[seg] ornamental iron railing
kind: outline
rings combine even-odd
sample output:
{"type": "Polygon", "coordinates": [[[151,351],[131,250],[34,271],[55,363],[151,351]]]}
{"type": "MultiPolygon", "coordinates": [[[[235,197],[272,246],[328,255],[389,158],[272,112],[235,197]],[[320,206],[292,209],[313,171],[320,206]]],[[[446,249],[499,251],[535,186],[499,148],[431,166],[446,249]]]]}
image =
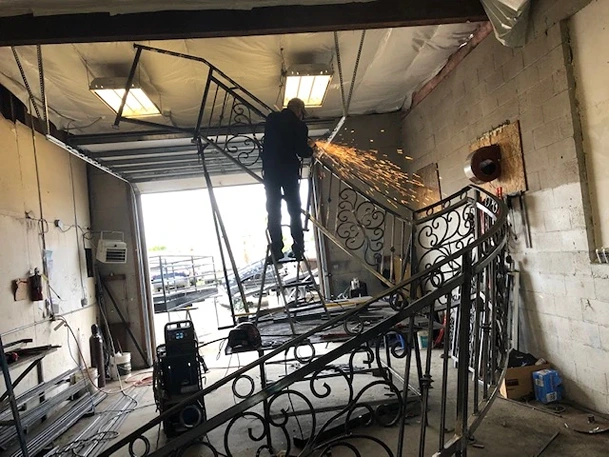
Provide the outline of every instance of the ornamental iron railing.
{"type": "Polygon", "coordinates": [[[475,187],[469,187],[431,207],[415,213],[413,224],[413,250],[421,260],[430,255],[434,261],[419,260],[412,275],[367,301],[347,310],[274,348],[259,351],[257,359],[193,395],[110,447],[101,455],[109,455],[124,447],[134,450],[139,443],[146,449],[136,455],[181,455],[193,446],[215,455],[243,455],[244,446],[254,455],[293,455],[295,442],[299,443],[301,455],[328,455],[333,450],[343,449],[352,455],[404,455],[406,449],[417,449],[418,455],[464,455],[468,442],[493,400],[505,366],[508,348],[505,250],[506,244],[506,206],[495,197],[475,187]],[[207,408],[205,421],[153,451],[145,433],[194,402],[204,401],[207,396],[234,397],[234,404],[213,410],[211,403],[207,408]],[[432,369],[432,336],[436,330],[435,315],[442,311],[450,324],[442,327],[443,358],[440,369],[432,369]],[[467,221],[468,229],[445,232],[460,234],[449,237],[442,236],[430,243],[428,236],[417,236],[433,227],[456,222],[459,213],[461,226],[467,221]],[[421,414],[417,440],[413,438],[412,427],[406,427],[413,396],[421,414]],[[320,349],[321,335],[342,335],[326,350],[320,349]],[[284,363],[285,373],[275,380],[269,368],[275,362],[284,363]],[[431,341],[423,351],[418,345],[416,334],[426,331],[431,341]],[[456,384],[449,382],[453,370],[449,363],[451,355],[459,361],[456,384]],[[438,442],[432,449],[428,436],[430,428],[436,431],[438,442]],[[331,413],[324,407],[330,399],[341,403],[331,413]],[[296,361],[298,367],[288,372],[286,361],[296,361]],[[431,391],[431,383],[440,381],[441,387],[431,391]],[[453,437],[440,432],[454,427],[453,437]],[[300,428],[300,435],[294,439],[292,429],[300,428]],[[407,387],[412,380],[418,383],[418,389],[407,387]],[[391,435],[378,430],[391,427],[391,435]],[[431,404],[439,405],[439,412],[432,409],[431,404]],[[333,430],[332,438],[327,438],[329,430],[333,430]]]}
{"type": "MultiPolygon", "coordinates": [[[[107,456],[126,448],[131,455],[146,456],[185,455],[194,449],[201,455],[334,455],[423,456],[466,455],[468,441],[494,400],[505,366],[509,347],[506,205],[482,189],[470,186],[418,212],[362,191],[365,181],[352,182],[340,177],[331,165],[318,161],[311,167],[311,197],[304,216],[316,229],[318,247],[328,241],[349,255],[359,267],[378,278],[385,288],[369,299],[334,310],[329,318],[298,324],[296,335],[258,349],[256,359],[199,391],[109,447],[100,455],[107,456]],[[151,434],[166,419],[184,414],[189,405],[206,403],[204,419],[157,449],[152,449],[151,434]],[[421,415],[417,427],[406,426],[414,415],[421,415]],[[229,398],[229,402],[204,401],[210,398],[229,398]],[[433,354],[441,352],[441,363],[434,362],[433,354]],[[420,344],[427,335],[428,346],[420,344]],[[454,370],[451,358],[458,363],[454,370]]],[[[205,63],[207,76],[196,127],[191,129],[205,165],[216,153],[226,155],[236,167],[260,181],[260,154],[264,119],[271,109],[203,59],[137,45],[136,62],[142,50],[158,52],[205,63]]],[[[236,277],[237,272],[210,182],[207,178],[220,245],[224,243],[236,277]]],[[[328,273],[328,265],[320,261],[320,277],[328,273]]]]}

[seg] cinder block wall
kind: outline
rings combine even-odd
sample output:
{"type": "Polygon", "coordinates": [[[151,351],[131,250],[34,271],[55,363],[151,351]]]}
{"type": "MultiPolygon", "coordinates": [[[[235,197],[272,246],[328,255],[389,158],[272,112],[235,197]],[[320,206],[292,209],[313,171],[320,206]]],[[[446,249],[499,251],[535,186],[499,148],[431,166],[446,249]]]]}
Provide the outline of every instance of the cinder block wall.
{"type": "MultiPolygon", "coordinates": [[[[87,277],[84,247],[89,247],[83,233],[90,224],[86,164],[48,141],[40,134],[19,122],[10,121],[0,115],[0,276],[2,283],[0,290],[0,332],[4,344],[28,338],[33,340],[29,347],[48,345],[61,346],[58,350],[46,356],[42,363],[44,379],[48,380],[76,366],[77,354],[75,337],[83,352],[84,359],[89,363],[88,339],[91,325],[97,321],[97,309],[93,279],[87,277]],[[48,262],[48,281],[44,280],[43,299],[50,300],[57,306],[56,313],[66,319],[74,333],[74,338],[65,327],[60,328],[57,320],[53,321],[44,301],[14,300],[11,281],[27,277],[36,267],[43,274],[43,247],[52,252],[52,262],[48,262]],[[64,225],[62,230],[54,225],[54,220],[61,220],[64,225]]],[[[35,369],[27,375],[17,389],[17,394],[38,383],[35,369]]],[[[27,364],[10,370],[13,381],[26,369],[27,364]]],[[[0,392],[4,392],[3,378],[0,382],[0,392]]]]}
{"type": "Polygon", "coordinates": [[[520,121],[526,171],[529,189],[526,195],[532,238],[532,249],[525,248],[520,220],[516,218],[514,226],[518,240],[512,243],[512,253],[520,263],[522,300],[521,348],[549,360],[561,373],[565,380],[567,397],[602,412],[609,412],[608,380],[609,348],[609,267],[590,262],[590,250],[594,248],[589,238],[588,193],[583,162],[580,123],[575,107],[575,95],[567,24],[555,22],[575,12],[574,2],[581,8],[586,2],[540,1],[534,11],[533,36],[524,48],[512,49],[504,47],[492,36],[485,39],[427,98],[404,117],[402,125],[404,152],[414,158],[411,171],[438,161],[443,195],[447,195],[468,184],[463,167],[470,143],[482,134],[506,121],[520,121]]]}

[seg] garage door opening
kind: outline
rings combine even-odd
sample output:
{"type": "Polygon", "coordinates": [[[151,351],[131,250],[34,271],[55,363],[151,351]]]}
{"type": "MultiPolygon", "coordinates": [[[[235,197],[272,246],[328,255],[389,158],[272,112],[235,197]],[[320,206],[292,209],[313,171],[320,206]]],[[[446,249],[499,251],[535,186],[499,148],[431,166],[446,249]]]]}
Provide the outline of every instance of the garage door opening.
{"type": "MultiPolygon", "coordinates": [[[[164,326],[169,322],[186,319],[193,321],[198,337],[202,340],[211,340],[219,329],[232,326],[243,311],[237,304],[235,321],[232,315],[227,291],[225,275],[208,193],[206,189],[147,194],[142,195],[142,203],[149,269],[154,307],[154,328],[157,342],[163,341],[164,326]]],[[[216,188],[214,192],[237,268],[249,303],[257,305],[267,248],[266,227],[267,221],[265,192],[262,184],[253,184],[216,188]]],[[[316,258],[313,231],[305,231],[305,255],[310,261],[316,258]]],[[[264,306],[277,306],[278,298],[272,289],[272,278],[267,277],[265,284],[269,289],[263,295],[264,306]]],[[[290,247],[289,216],[284,202],[282,208],[282,220],[285,245],[290,247]]],[[[228,280],[231,291],[235,295],[235,278],[231,264],[224,250],[228,280]]],[[[309,184],[303,179],[300,187],[302,203],[306,204],[309,184]]]]}

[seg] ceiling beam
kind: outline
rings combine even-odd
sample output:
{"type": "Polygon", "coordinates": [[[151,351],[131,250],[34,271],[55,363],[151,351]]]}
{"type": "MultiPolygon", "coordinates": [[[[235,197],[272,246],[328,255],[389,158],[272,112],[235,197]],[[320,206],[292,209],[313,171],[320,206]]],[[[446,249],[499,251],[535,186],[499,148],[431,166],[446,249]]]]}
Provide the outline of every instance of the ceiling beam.
{"type": "Polygon", "coordinates": [[[118,171],[125,174],[133,174],[138,172],[151,171],[171,171],[180,172],[184,170],[188,170],[192,171],[193,169],[202,170],[203,168],[200,162],[193,162],[164,163],[148,164],[131,164],[116,168],[118,171]]]}
{"type": "MultiPolygon", "coordinates": [[[[85,146],[80,148],[88,157],[105,160],[118,160],[114,158],[124,158],[135,157],[157,159],[164,156],[174,158],[184,154],[194,156],[199,155],[195,145],[186,144],[188,145],[178,145],[174,146],[141,148],[126,149],[89,151],[85,146]]],[[[230,149],[230,153],[245,152],[250,151],[254,148],[243,141],[229,143],[230,149]]],[[[226,141],[216,141],[214,143],[224,149],[226,149],[226,141]]],[[[205,153],[208,156],[220,155],[218,151],[209,151],[205,153]]]]}
{"type": "Polygon", "coordinates": [[[149,157],[146,156],[142,157],[132,157],[115,159],[104,157],[96,157],[105,164],[113,167],[117,167],[138,164],[167,163],[175,163],[187,161],[190,162],[197,162],[199,161],[197,153],[191,154],[182,154],[160,155],[149,157]]]}
{"type": "MultiPolygon", "coordinates": [[[[195,177],[199,177],[203,178],[204,175],[202,170],[198,172],[187,171],[183,172],[176,172],[172,171],[166,172],[146,172],[126,174],[129,179],[129,181],[135,183],[146,182],[169,179],[179,179],[195,177]]],[[[237,169],[232,170],[209,170],[210,176],[222,176],[243,174],[243,170],[237,169]]]]}
{"type": "Polygon", "coordinates": [[[115,157],[144,156],[158,157],[161,154],[167,156],[175,156],[190,152],[193,155],[197,155],[198,151],[195,145],[183,145],[179,146],[156,147],[144,148],[124,149],[105,151],[106,150],[94,151],[89,151],[85,146],[80,148],[89,156],[93,158],[106,159],[111,159],[115,157]]]}
{"type": "MultiPolygon", "coordinates": [[[[72,146],[83,146],[88,145],[155,140],[172,140],[176,139],[189,138],[194,135],[194,129],[192,134],[175,132],[157,129],[158,130],[145,130],[126,132],[95,134],[72,135],[68,137],[67,143],[72,146]]],[[[264,133],[264,124],[244,126],[237,125],[228,127],[214,127],[202,129],[202,133],[210,138],[219,135],[221,136],[230,134],[234,135],[258,133],[264,133]]],[[[329,130],[333,129],[338,119],[334,118],[307,118],[305,121],[310,131],[317,130],[329,130]]]]}
{"type": "Polygon", "coordinates": [[[0,18],[0,46],[12,46],[42,44],[201,38],[347,30],[428,25],[488,20],[479,0],[429,0],[419,1],[389,0],[375,0],[368,2],[306,6],[279,6],[256,8],[249,10],[217,10],[171,11],[112,15],[105,13],[93,13],[41,16],[25,15],[0,18]]]}

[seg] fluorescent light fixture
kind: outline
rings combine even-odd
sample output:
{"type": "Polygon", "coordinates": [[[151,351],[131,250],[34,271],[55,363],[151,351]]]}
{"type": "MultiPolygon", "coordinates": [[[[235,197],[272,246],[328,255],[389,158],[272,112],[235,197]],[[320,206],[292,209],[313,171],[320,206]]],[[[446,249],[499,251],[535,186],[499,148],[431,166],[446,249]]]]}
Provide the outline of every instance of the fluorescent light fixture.
{"type": "MultiPolygon", "coordinates": [[[[127,82],[127,78],[95,78],[90,85],[90,90],[96,95],[111,109],[116,113],[118,113],[125,91],[127,82]]],[[[132,83],[128,93],[127,99],[123,109],[122,115],[125,117],[136,117],[156,115],[161,114],[158,108],[152,101],[140,86],[136,83],[132,83]]]]}
{"type": "Polygon", "coordinates": [[[306,107],[318,107],[322,106],[328,87],[332,77],[332,70],[328,65],[318,64],[308,64],[290,67],[287,72],[286,79],[284,97],[284,106],[286,106],[289,100],[296,97],[304,101],[306,107]]]}

